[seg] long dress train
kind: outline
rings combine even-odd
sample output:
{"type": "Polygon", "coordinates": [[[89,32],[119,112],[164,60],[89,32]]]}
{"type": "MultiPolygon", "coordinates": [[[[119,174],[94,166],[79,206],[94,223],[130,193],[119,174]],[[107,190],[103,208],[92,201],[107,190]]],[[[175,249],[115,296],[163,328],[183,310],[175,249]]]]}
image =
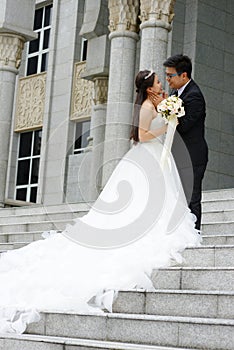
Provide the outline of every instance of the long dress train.
{"type": "MultiPolygon", "coordinates": [[[[51,234],[48,238],[34,242],[25,247],[2,254],[0,261],[0,332],[10,332],[23,333],[28,323],[38,321],[40,311],[47,310],[70,310],[84,313],[101,312],[103,308],[111,311],[112,303],[118,290],[135,288],[154,289],[150,277],[153,269],[168,266],[173,262],[182,263],[181,252],[187,247],[200,245],[202,239],[195,228],[195,218],[188,208],[183,193],[179,176],[172,155],[168,158],[166,166],[160,168],[160,159],[163,147],[163,137],[159,137],[151,141],[134,145],[120,161],[98,199],[87,215],[75,220],[73,225],[68,225],[62,233],[51,234]]],[[[165,122],[158,116],[153,120],[151,128],[160,127],[165,122]]]]}

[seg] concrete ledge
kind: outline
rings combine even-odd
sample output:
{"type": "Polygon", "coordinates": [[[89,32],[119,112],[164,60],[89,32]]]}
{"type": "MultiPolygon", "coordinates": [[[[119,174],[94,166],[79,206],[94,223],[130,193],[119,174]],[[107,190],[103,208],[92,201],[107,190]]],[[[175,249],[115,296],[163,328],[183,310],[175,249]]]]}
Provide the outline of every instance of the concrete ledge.
{"type": "MultiPolygon", "coordinates": [[[[0,349],[3,349],[2,345],[5,346],[3,350],[25,350],[29,349],[40,350],[71,350],[75,349],[86,350],[91,350],[95,349],[104,350],[114,350],[112,349],[119,350],[174,350],[176,348],[157,346],[145,345],[115,342],[104,341],[100,341],[84,339],[80,339],[60,337],[45,336],[31,335],[24,334],[22,335],[0,335],[0,349]],[[31,345],[28,346],[29,342],[31,345]],[[53,346],[57,346],[56,348],[53,346]]],[[[180,347],[175,350],[195,350],[190,348],[183,348],[180,347]]]]}

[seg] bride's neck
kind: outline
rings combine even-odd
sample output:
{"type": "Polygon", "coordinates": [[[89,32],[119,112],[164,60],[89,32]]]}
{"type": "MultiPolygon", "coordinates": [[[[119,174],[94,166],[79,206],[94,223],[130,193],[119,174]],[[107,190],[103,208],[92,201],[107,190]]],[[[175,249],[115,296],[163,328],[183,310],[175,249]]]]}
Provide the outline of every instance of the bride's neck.
{"type": "MultiPolygon", "coordinates": [[[[157,105],[155,98],[153,96],[149,96],[148,95],[147,100],[155,109],[157,105]]],[[[158,93],[157,95],[159,95],[158,93]]]]}

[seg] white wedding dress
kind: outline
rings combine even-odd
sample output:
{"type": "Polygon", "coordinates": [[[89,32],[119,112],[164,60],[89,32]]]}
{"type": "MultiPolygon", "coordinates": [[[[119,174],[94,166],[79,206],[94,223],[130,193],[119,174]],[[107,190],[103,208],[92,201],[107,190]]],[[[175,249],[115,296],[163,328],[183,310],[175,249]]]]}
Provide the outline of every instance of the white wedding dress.
{"type": "MultiPolygon", "coordinates": [[[[75,220],[73,225],[68,225],[64,232],[52,234],[47,238],[32,243],[25,247],[2,254],[0,260],[0,333],[10,332],[23,333],[28,323],[38,321],[40,311],[47,310],[71,310],[84,313],[100,312],[104,309],[111,311],[112,303],[118,290],[135,288],[154,289],[150,277],[153,269],[163,267],[182,262],[181,252],[187,247],[200,245],[202,239],[194,227],[195,218],[187,207],[183,194],[179,177],[172,156],[169,157],[162,170],[159,165],[163,147],[163,135],[151,141],[134,145],[120,161],[98,199],[93,208],[83,217],[75,220]]],[[[152,122],[151,129],[164,125],[164,121],[158,116],[152,122]]]]}

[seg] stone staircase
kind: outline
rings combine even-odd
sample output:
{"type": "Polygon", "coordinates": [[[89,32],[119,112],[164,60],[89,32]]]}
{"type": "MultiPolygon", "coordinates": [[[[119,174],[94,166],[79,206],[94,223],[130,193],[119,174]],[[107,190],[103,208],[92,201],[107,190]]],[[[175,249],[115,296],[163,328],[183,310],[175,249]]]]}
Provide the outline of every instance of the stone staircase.
{"type": "MultiPolygon", "coordinates": [[[[101,315],[93,315],[44,311],[41,315],[41,320],[28,326],[26,334],[20,335],[0,335],[0,350],[108,350],[196,350],[234,350],[234,189],[203,193],[203,247],[186,249],[184,253],[185,261],[184,266],[179,266],[155,270],[152,276],[156,291],[152,292],[141,290],[130,290],[120,291],[117,299],[113,306],[113,313],[105,313],[101,315]]],[[[0,210],[0,250],[4,251],[9,249],[18,248],[33,240],[40,239],[42,230],[63,230],[67,222],[78,216],[82,216],[89,208],[88,204],[80,203],[78,204],[44,207],[36,206],[28,208],[12,208],[0,210]]]]}
{"type": "Polygon", "coordinates": [[[53,206],[41,206],[37,205],[28,207],[17,207],[0,209],[0,252],[21,247],[35,240],[42,239],[42,232],[52,230],[61,231],[66,227],[67,223],[72,222],[72,219],[82,216],[90,209],[90,205],[85,203],[79,203],[77,204],[65,204],[53,206]]]}

